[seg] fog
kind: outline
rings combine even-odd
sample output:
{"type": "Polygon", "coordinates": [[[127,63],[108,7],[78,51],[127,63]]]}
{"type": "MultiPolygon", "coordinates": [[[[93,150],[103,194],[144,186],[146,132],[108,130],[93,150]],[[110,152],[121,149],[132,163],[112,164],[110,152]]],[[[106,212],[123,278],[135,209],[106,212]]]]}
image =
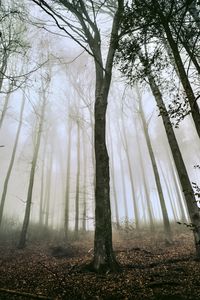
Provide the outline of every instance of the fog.
{"type": "MultiPolygon", "coordinates": [[[[66,199],[66,187],[68,183],[69,213],[69,226],[72,231],[75,225],[76,204],[78,200],[78,226],[81,231],[85,218],[86,230],[94,230],[94,186],[95,182],[94,127],[95,72],[92,57],[72,40],[63,36],[50,18],[34,5],[30,14],[45,23],[45,29],[38,25],[26,24],[26,30],[24,38],[29,45],[26,59],[17,55],[10,59],[8,68],[11,75],[13,67],[17,69],[22,68],[22,74],[31,72],[22,85],[11,93],[5,94],[8,87],[8,80],[4,79],[1,97],[1,111],[3,112],[5,97],[9,98],[5,116],[0,131],[0,159],[1,163],[0,176],[0,194],[2,194],[12,154],[20,119],[20,111],[23,99],[25,99],[25,106],[22,118],[22,123],[13,166],[9,179],[3,215],[3,226],[9,224],[21,226],[24,216],[31,168],[41,115],[42,102],[45,101],[42,129],[34,180],[31,207],[31,222],[35,223],[39,222],[54,229],[63,230],[64,226],[64,215],[66,199]],[[37,68],[34,72],[30,70],[37,68]]],[[[137,86],[129,87],[125,79],[115,65],[108,101],[106,138],[110,164],[111,203],[113,224],[128,222],[135,224],[134,200],[135,198],[140,223],[148,226],[149,218],[146,201],[150,202],[153,217],[155,221],[162,221],[162,216],[154,174],[144,133],[138,101],[137,86]]],[[[172,157],[161,118],[153,97],[148,87],[140,87],[139,91],[145,120],[156,161],[167,210],[170,220],[176,222],[181,220],[180,201],[187,216],[187,211],[184,198],[172,157]]],[[[199,183],[199,169],[193,167],[199,163],[199,154],[200,146],[190,115],[183,120],[175,131],[191,182],[199,183]]],[[[104,31],[103,35],[105,39],[102,48],[106,53],[107,33],[110,24],[103,19],[100,22],[104,31]]]]}

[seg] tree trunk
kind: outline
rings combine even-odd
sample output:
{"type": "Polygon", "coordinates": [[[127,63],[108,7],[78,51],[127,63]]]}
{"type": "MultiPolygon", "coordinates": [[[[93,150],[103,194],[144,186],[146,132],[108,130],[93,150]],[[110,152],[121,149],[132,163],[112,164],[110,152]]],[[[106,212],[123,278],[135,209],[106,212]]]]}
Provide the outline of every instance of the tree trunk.
{"type": "Polygon", "coordinates": [[[3,122],[5,118],[8,107],[8,105],[10,98],[12,89],[12,85],[10,83],[9,89],[5,97],[5,99],[3,107],[1,114],[0,121],[0,129],[2,128],[3,122]]]}
{"type": "Polygon", "coordinates": [[[75,207],[75,227],[74,229],[76,238],[78,237],[79,225],[79,207],[80,187],[80,153],[80,125],[78,120],[77,123],[77,166],[76,183],[76,190],[75,207]]]}
{"type": "Polygon", "coordinates": [[[26,204],[25,214],[22,228],[19,241],[18,247],[20,248],[24,248],[26,243],[26,238],[30,217],[31,208],[32,200],[32,195],[34,182],[35,172],[37,161],[39,151],[41,136],[42,131],[43,127],[44,117],[45,112],[46,100],[45,95],[44,97],[41,110],[41,114],[37,133],[36,143],[34,148],[33,157],[31,165],[31,168],[29,182],[28,192],[26,204]]]}
{"type": "Polygon", "coordinates": [[[175,136],[174,131],[172,126],[163,100],[162,95],[153,77],[149,71],[148,79],[151,89],[156,101],[160,111],[170,147],[172,152],[172,154],[174,161],[179,177],[183,192],[186,202],[190,218],[193,226],[193,230],[196,249],[196,254],[199,259],[200,257],[200,218],[199,209],[197,205],[193,190],[187,172],[177,141],[175,136]]]}
{"type": "Polygon", "coordinates": [[[19,123],[17,131],[16,136],[12,153],[11,158],[6,176],[3,187],[3,190],[1,198],[0,211],[0,227],[1,225],[3,216],[3,212],[6,198],[9,181],[12,171],[16,154],[19,138],[21,130],[22,125],[23,115],[25,103],[25,95],[23,94],[22,104],[21,106],[19,123]]]}
{"type": "Polygon", "coordinates": [[[152,207],[150,198],[149,193],[147,186],[147,181],[145,172],[144,167],[144,161],[142,157],[142,152],[140,143],[139,138],[139,136],[136,123],[135,121],[136,138],[138,146],[139,152],[139,159],[141,167],[142,178],[143,182],[145,197],[145,204],[146,202],[149,217],[150,227],[152,233],[156,232],[155,231],[155,228],[153,220],[152,207]]]}
{"type": "MultiPolygon", "coordinates": [[[[179,77],[183,87],[189,103],[191,108],[191,112],[197,132],[200,138],[200,117],[199,108],[193,91],[188,78],[182,61],[176,41],[174,39],[167,20],[166,19],[163,13],[160,9],[158,9],[158,13],[165,32],[166,34],[167,39],[172,51],[174,58],[175,63],[179,73],[179,77]]],[[[159,8],[159,6],[156,0],[155,3],[159,8]]]]}
{"type": "Polygon", "coordinates": [[[51,186],[52,176],[53,158],[53,151],[51,148],[51,151],[49,155],[49,163],[47,167],[46,183],[45,190],[44,208],[45,217],[44,224],[46,227],[47,229],[49,225],[50,204],[51,194],[51,186]]]}
{"type": "Polygon", "coordinates": [[[126,135],[124,121],[122,116],[122,127],[124,139],[124,148],[126,155],[127,159],[128,167],[129,174],[131,187],[132,195],[133,202],[134,214],[135,225],[136,231],[139,231],[139,214],[136,200],[136,196],[134,183],[133,176],[132,166],[128,146],[127,136],[126,135]]]}
{"type": "Polygon", "coordinates": [[[174,182],[176,192],[177,200],[178,198],[178,203],[180,211],[181,221],[182,223],[186,223],[188,219],[184,209],[185,200],[180,187],[180,179],[176,177],[178,177],[177,172],[174,165],[174,161],[170,154],[168,152],[169,159],[171,163],[171,168],[172,178],[174,182]],[[184,205],[183,203],[184,201],[184,205]]]}
{"type": "Polygon", "coordinates": [[[86,223],[87,213],[86,215],[87,207],[87,200],[86,202],[87,196],[87,160],[88,162],[87,157],[86,140],[85,132],[83,132],[83,136],[82,140],[83,146],[83,171],[84,175],[83,182],[83,215],[82,226],[83,232],[86,232],[86,223]]]}
{"type": "Polygon", "coordinates": [[[46,136],[44,141],[44,145],[42,157],[42,164],[41,168],[42,168],[41,180],[40,195],[39,218],[39,222],[40,226],[44,225],[44,180],[45,174],[44,176],[45,170],[45,159],[46,155],[47,141],[47,136],[46,136]]]}
{"type": "Polygon", "coordinates": [[[3,82],[6,70],[7,70],[8,59],[9,57],[9,53],[7,53],[6,49],[3,55],[2,63],[0,69],[0,93],[2,90],[3,82]]]}
{"type": "Polygon", "coordinates": [[[162,213],[164,225],[164,230],[165,234],[166,242],[172,242],[172,234],[169,219],[167,211],[164,197],[160,180],[158,169],[155,157],[151,143],[146,122],[142,108],[140,95],[139,94],[138,89],[137,91],[140,108],[140,113],[142,124],[149,153],[153,169],[155,178],[156,184],[157,189],[162,213]]]}
{"type": "Polygon", "coordinates": [[[118,0],[118,8],[114,16],[109,47],[104,70],[103,68],[103,62],[101,50],[101,42],[99,30],[95,30],[95,37],[90,44],[90,48],[92,49],[95,56],[96,85],[95,90],[95,108],[94,112],[95,116],[95,125],[94,132],[95,136],[94,140],[95,144],[96,174],[95,199],[95,228],[94,251],[94,258],[90,265],[92,269],[98,272],[104,272],[108,270],[113,271],[119,271],[119,265],[116,260],[113,250],[112,241],[112,227],[111,220],[110,195],[109,159],[106,144],[106,116],[108,97],[111,81],[114,55],[118,44],[118,32],[120,27],[120,23],[124,6],[123,0],[118,0]]]}
{"type": "Polygon", "coordinates": [[[108,135],[110,143],[110,148],[111,164],[111,172],[112,186],[113,192],[114,204],[115,210],[116,226],[118,230],[120,226],[119,221],[119,214],[117,198],[117,194],[115,182],[115,176],[114,165],[114,161],[113,154],[114,156],[113,147],[112,137],[111,135],[110,122],[109,125],[109,131],[108,129],[109,134],[108,135]]]}
{"type": "Polygon", "coordinates": [[[175,206],[175,202],[173,198],[173,194],[171,189],[170,186],[171,185],[170,181],[167,180],[166,175],[166,169],[164,173],[164,171],[160,163],[159,165],[158,163],[160,171],[165,185],[169,201],[171,206],[173,218],[173,221],[176,222],[178,220],[177,213],[175,206]]]}
{"type": "Polygon", "coordinates": [[[64,217],[64,228],[65,238],[68,238],[69,224],[69,210],[70,186],[70,182],[71,164],[71,132],[72,128],[70,120],[69,120],[68,137],[67,154],[67,168],[66,179],[65,196],[65,200],[64,217]]]}
{"type": "MultiPolygon", "coordinates": [[[[127,197],[126,193],[125,176],[125,172],[123,163],[122,158],[121,144],[120,143],[119,147],[117,147],[120,166],[121,176],[122,184],[123,200],[124,205],[125,219],[125,224],[127,220],[128,222],[128,212],[127,197]]],[[[119,122],[117,122],[118,126],[117,127],[117,131],[119,134],[120,130],[120,127],[119,122]]],[[[118,140],[120,140],[120,136],[118,136],[118,140]]]]}

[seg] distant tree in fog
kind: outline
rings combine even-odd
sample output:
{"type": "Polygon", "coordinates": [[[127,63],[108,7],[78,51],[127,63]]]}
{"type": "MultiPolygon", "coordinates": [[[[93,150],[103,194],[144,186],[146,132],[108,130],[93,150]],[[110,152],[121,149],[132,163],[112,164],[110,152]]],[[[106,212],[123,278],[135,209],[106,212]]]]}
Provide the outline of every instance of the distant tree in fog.
{"type": "Polygon", "coordinates": [[[35,130],[35,142],[33,148],[33,155],[32,159],[31,166],[29,181],[28,191],[26,203],[25,213],[21,232],[18,247],[20,248],[24,248],[26,243],[27,232],[29,224],[32,202],[32,198],[34,182],[36,168],[38,157],[40,147],[41,137],[43,129],[44,123],[44,119],[46,106],[48,101],[46,93],[47,86],[49,85],[49,77],[48,77],[46,82],[46,86],[43,82],[42,84],[41,93],[41,99],[42,99],[41,103],[39,103],[40,108],[37,114],[38,120],[35,130]]]}
{"type": "Polygon", "coordinates": [[[14,163],[17,149],[19,141],[20,134],[23,121],[23,117],[25,102],[25,95],[23,92],[22,102],[20,112],[20,114],[18,126],[15,138],[14,146],[13,148],[11,157],[7,172],[4,182],[2,196],[1,194],[0,211],[0,226],[1,226],[3,215],[4,207],[6,199],[8,186],[14,163]]]}

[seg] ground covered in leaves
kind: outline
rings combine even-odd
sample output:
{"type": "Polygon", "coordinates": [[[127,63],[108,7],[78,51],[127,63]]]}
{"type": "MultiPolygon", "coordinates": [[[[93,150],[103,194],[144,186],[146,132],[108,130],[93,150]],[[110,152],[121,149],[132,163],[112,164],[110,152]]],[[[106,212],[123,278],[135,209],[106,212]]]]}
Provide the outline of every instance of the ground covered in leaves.
{"type": "Polygon", "coordinates": [[[150,238],[148,234],[140,236],[132,235],[122,237],[122,236],[116,233],[114,245],[117,257],[122,267],[122,272],[118,274],[114,274],[108,273],[104,275],[91,273],[84,270],[83,266],[91,261],[93,255],[92,240],[86,239],[64,244],[57,240],[46,242],[29,243],[24,250],[17,249],[15,245],[4,241],[0,246],[0,299],[67,299],[71,300],[76,299],[135,299],[154,300],[187,299],[196,300],[200,299],[200,262],[195,260],[193,238],[191,233],[187,232],[176,234],[174,238],[174,244],[167,246],[160,236],[150,238]]]}

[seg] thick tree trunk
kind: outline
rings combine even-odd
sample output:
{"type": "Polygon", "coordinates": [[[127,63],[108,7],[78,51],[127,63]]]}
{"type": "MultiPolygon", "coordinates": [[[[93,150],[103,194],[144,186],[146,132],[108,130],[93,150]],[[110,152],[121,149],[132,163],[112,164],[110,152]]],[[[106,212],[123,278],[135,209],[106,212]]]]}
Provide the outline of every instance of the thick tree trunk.
{"type": "Polygon", "coordinates": [[[0,211],[0,227],[1,225],[3,216],[3,212],[6,198],[9,181],[12,171],[16,154],[19,138],[22,125],[23,115],[25,103],[25,95],[23,94],[22,104],[21,106],[19,123],[17,131],[16,136],[12,153],[11,158],[6,176],[3,187],[3,190],[1,198],[0,211]]]}
{"type": "Polygon", "coordinates": [[[109,164],[109,159],[105,142],[106,138],[105,133],[106,116],[107,100],[107,96],[105,99],[101,94],[97,96],[95,104],[95,146],[96,168],[96,181],[95,198],[96,200],[95,217],[96,224],[95,229],[94,254],[93,269],[99,272],[103,272],[107,269],[114,271],[118,270],[118,265],[115,258],[112,245],[112,227],[111,220],[110,197],[110,187],[109,164]]]}
{"type": "Polygon", "coordinates": [[[31,167],[29,182],[28,192],[26,204],[25,214],[22,228],[19,241],[18,247],[20,248],[24,248],[26,243],[26,237],[29,223],[31,210],[32,198],[33,186],[34,184],[35,172],[37,161],[39,151],[41,136],[42,131],[43,127],[44,117],[45,111],[46,101],[45,97],[44,97],[42,105],[40,120],[37,133],[36,143],[34,149],[32,162],[31,167]]]}
{"type": "Polygon", "coordinates": [[[139,101],[140,109],[140,114],[143,128],[147,145],[151,161],[154,173],[156,185],[160,202],[163,219],[165,236],[167,242],[172,242],[172,233],[168,215],[166,207],[165,201],[161,184],[160,178],[156,161],[151,142],[147,127],[146,122],[142,108],[140,95],[137,92],[139,101]]]}
{"type": "Polygon", "coordinates": [[[90,265],[93,270],[100,272],[108,270],[113,271],[119,271],[119,265],[116,260],[113,250],[112,241],[112,228],[111,219],[110,196],[109,159],[106,144],[106,114],[109,90],[111,81],[114,55],[118,44],[118,33],[123,10],[124,8],[124,0],[118,0],[118,8],[113,19],[110,42],[106,59],[105,68],[103,68],[103,62],[101,50],[101,42],[99,30],[96,28],[95,33],[95,37],[90,44],[90,47],[93,51],[95,58],[96,81],[95,94],[95,107],[94,111],[95,117],[95,124],[94,133],[96,168],[95,204],[95,228],[94,251],[94,258],[90,265]]]}
{"type": "Polygon", "coordinates": [[[199,259],[200,257],[200,218],[199,209],[197,205],[192,187],[187,172],[177,141],[175,136],[174,131],[172,126],[163,100],[162,95],[152,75],[151,76],[150,72],[148,78],[151,89],[156,101],[160,111],[170,147],[172,152],[172,154],[174,161],[179,177],[183,192],[186,202],[189,214],[193,228],[194,237],[196,249],[196,254],[199,259]]]}

